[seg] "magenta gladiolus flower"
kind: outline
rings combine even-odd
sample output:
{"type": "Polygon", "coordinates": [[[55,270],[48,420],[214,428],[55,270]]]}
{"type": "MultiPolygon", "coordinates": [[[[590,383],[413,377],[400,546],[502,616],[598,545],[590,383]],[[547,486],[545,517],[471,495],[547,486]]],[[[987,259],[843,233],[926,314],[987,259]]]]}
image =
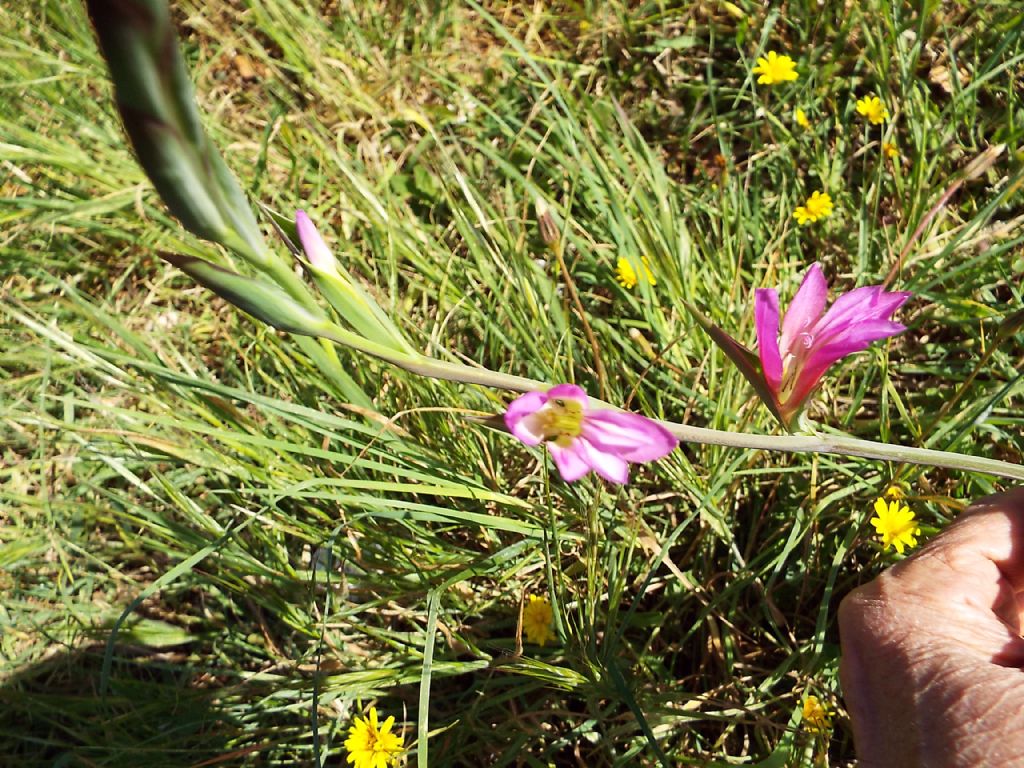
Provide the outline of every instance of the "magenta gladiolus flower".
{"type": "Polygon", "coordinates": [[[588,409],[588,396],[582,388],[569,384],[561,384],[545,392],[534,391],[521,396],[510,404],[505,414],[505,422],[512,435],[531,447],[545,442],[563,479],[570,482],[580,479],[592,470],[611,482],[622,484],[628,482],[628,463],[647,462],[664,457],[676,447],[678,440],[661,425],[641,415],[604,409],[588,409]]]}
{"type": "Polygon", "coordinates": [[[827,285],[819,264],[814,264],[809,269],[783,319],[780,336],[778,295],[775,289],[758,289],[755,293],[755,319],[758,352],[765,382],[774,399],[777,412],[787,424],[817,386],[827,369],[843,357],[866,349],[871,342],[893,336],[905,330],[905,326],[890,319],[893,314],[912,295],[907,292],[888,292],[880,285],[860,287],[840,296],[823,315],[827,295],[827,285]]]}

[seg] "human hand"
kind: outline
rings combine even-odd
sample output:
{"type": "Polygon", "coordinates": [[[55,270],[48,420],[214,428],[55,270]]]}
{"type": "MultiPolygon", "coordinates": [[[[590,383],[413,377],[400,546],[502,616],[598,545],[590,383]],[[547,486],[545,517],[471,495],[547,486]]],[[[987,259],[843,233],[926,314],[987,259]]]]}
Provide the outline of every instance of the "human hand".
{"type": "Polygon", "coordinates": [[[987,497],[975,503],[951,526],[911,557],[883,572],[877,579],[851,592],[840,604],[839,619],[842,652],[840,674],[861,768],[1007,768],[1024,765],[1024,641],[1020,636],[1024,607],[1024,487],[1007,493],[987,497]]]}

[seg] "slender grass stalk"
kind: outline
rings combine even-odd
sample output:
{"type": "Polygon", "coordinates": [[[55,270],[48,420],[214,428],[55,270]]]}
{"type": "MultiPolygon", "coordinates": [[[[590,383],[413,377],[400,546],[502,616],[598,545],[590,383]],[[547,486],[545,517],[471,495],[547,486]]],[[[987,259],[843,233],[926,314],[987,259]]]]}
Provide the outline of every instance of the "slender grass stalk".
{"type": "MultiPolygon", "coordinates": [[[[311,315],[301,306],[292,302],[278,289],[261,281],[242,276],[195,258],[164,254],[166,258],[204,285],[259,319],[279,329],[304,336],[319,337],[386,361],[412,373],[430,378],[481,385],[520,392],[545,389],[551,385],[539,381],[458,363],[441,361],[413,352],[403,352],[369,340],[326,320],[311,315]]],[[[759,435],[695,427],[672,422],[662,422],[680,440],[739,448],[801,453],[828,453],[981,472],[1024,481],[1024,467],[1001,461],[936,450],[868,441],[842,436],[785,436],[759,435]]],[[[609,408],[615,406],[597,401],[609,408]]]]}

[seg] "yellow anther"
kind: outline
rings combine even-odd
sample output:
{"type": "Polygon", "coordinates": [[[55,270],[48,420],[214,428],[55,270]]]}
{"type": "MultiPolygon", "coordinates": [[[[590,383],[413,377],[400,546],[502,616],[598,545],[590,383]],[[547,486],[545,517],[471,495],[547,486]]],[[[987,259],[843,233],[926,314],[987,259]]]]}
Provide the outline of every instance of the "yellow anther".
{"type": "Polygon", "coordinates": [[[563,447],[568,447],[572,440],[580,435],[582,430],[583,408],[581,403],[572,399],[555,398],[548,402],[545,408],[538,413],[541,419],[540,428],[545,440],[552,441],[563,447]]]}

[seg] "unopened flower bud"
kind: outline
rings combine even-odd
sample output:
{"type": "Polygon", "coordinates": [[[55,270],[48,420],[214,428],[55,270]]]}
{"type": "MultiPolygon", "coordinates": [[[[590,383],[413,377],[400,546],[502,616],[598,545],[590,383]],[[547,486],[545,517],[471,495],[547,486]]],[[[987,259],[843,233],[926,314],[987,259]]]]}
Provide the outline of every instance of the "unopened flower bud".
{"type": "Polygon", "coordinates": [[[304,252],[311,266],[323,272],[330,273],[336,273],[336,264],[334,256],[324,242],[312,221],[304,211],[300,210],[296,212],[296,230],[304,252]]]}
{"type": "Polygon", "coordinates": [[[547,205],[542,198],[538,196],[535,200],[535,211],[541,236],[544,242],[550,247],[559,241],[560,237],[557,225],[547,205]]]}

